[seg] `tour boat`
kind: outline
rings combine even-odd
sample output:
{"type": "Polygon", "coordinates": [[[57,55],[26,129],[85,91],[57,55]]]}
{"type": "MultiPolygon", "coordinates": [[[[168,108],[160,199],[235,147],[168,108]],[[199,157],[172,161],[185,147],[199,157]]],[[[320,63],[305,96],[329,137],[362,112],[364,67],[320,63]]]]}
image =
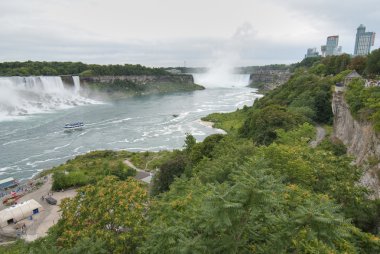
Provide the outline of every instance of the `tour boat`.
{"type": "Polygon", "coordinates": [[[70,123],[65,125],[64,128],[66,130],[82,129],[84,127],[84,123],[82,122],[78,122],[76,123],[70,123]]]}

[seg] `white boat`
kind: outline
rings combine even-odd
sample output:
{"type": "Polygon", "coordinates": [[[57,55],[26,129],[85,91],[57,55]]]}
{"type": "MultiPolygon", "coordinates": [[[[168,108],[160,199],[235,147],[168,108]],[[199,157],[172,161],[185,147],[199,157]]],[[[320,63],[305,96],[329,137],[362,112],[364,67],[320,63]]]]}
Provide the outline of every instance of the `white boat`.
{"type": "Polygon", "coordinates": [[[78,123],[73,123],[65,124],[64,128],[65,130],[69,130],[82,129],[84,127],[84,123],[82,122],[76,122],[78,123]]]}

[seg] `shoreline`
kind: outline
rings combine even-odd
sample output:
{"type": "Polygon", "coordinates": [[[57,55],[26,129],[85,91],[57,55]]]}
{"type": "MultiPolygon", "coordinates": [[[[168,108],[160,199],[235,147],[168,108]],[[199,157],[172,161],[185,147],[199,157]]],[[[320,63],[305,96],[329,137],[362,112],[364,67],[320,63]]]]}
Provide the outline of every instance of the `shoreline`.
{"type": "MultiPolygon", "coordinates": [[[[34,216],[33,220],[24,219],[19,222],[27,224],[26,232],[20,236],[18,232],[13,227],[9,226],[8,227],[9,232],[17,238],[17,236],[27,241],[33,241],[41,237],[45,236],[49,228],[56,224],[60,218],[59,206],[61,199],[68,197],[74,197],[76,194],[76,189],[69,189],[62,192],[54,192],[53,196],[57,199],[58,203],[53,206],[48,204],[41,197],[46,195],[51,192],[52,180],[53,182],[51,171],[49,174],[50,167],[37,173],[30,178],[21,180],[20,185],[30,185],[42,181],[43,183],[39,186],[25,193],[18,201],[18,203],[32,199],[34,199],[42,205],[43,209],[40,214],[34,216]]],[[[214,127],[216,123],[209,121],[205,121],[201,119],[197,119],[195,122],[205,127],[214,129],[216,134],[227,134],[227,132],[221,129],[214,127]]],[[[1,204],[0,209],[2,210],[8,207],[1,204]]],[[[150,172],[148,178],[152,177],[150,172]]],[[[144,181],[145,179],[139,179],[144,181]]],[[[169,151],[169,149],[164,149],[169,151]]]]}
{"type": "MultiPolygon", "coordinates": [[[[198,120],[200,124],[207,127],[214,128],[214,124],[216,123],[209,121],[205,121],[200,119],[198,120]]],[[[217,129],[216,127],[215,129],[217,129]]]]}
{"type": "MultiPolygon", "coordinates": [[[[52,166],[54,167],[44,169],[38,172],[37,172],[29,178],[21,180],[18,185],[24,185],[31,181],[36,181],[46,176],[46,171],[48,171],[57,166],[52,166]]],[[[227,132],[222,129],[216,128],[214,127],[215,123],[210,121],[206,121],[199,119],[198,119],[194,121],[201,125],[206,127],[215,129],[217,133],[223,134],[227,134],[227,132]]],[[[134,151],[126,149],[122,149],[124,152],[124,150],[130,152],[145,152],[145,150],[138,151],[134,151]]],[[[77,156],[89,153],[90,152],[96,150],[90,150],[82,154],[77,155],[77,156]]],[[[172,151],[174,149],[163,149],[168,151],[172,151]]],[[[116,151],[121,151],[116,149],[111,149],[111,150],[116,151]]],[[[96,149],[99,150],[109,150],[107,149],[96,149]]],[[[76,158],[74,157],[67,160],[73,159],[76,158]]],[[[64,164],[68,161],[65,162],[61,164],[64,164]]]]}
{"type": "Polygon", "coordinates": [[[202,125],[207,127],[215,129],[219,134],[227,134],[227,132],[222,129],[216,128],[214,127],[215,123],[210,121],[206,121],[199,119],[198,118],[197,122],[202,125]]]}

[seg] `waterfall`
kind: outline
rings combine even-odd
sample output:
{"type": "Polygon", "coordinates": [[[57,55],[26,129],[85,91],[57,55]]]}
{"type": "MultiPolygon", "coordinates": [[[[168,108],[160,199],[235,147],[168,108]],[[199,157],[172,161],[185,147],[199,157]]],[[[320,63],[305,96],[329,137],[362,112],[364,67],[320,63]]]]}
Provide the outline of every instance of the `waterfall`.
{"type": "Polygon", "coordinates": [[[194,79],[194,83],[210,88],[211,87],[244,87],[249,85],[250,74],[231,74],[227,72],[226,73],[210,72],[206,72],[208,73],[193,74],[194,79]]]}
{"type": "Polygon", "coordinates": [[[79,93],[80,89],[80,81],[79,76],[73,76],[72,79],[73,77],[74,85],[74,89],[75,93],[79,93]]]}
{"type": "Polygon", "coordinates": [[[57,76],[42,76],[20,77],[16,76],[14,77],[0,77],[0,121],[3,120],[13,119],[25,115],[49,112],[53,110],[63,109],[81,105],[94,103],[94,101],[84,97],[79,94],[79,90],[80,86],[79,81],[79,77],[73,77],[74,83],[74,89],[66,88],[63,83],[61,77],[57,76]]]}

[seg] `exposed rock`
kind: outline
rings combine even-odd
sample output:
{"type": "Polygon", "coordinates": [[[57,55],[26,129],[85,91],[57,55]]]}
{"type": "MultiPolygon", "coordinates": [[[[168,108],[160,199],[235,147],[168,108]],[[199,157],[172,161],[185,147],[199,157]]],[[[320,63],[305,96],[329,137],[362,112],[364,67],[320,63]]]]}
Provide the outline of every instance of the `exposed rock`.
{"type": "Polygon", "coordinates": [[[250,75],[250,87],[254,87],[266,91],[272,90],[288,81],[291,75],[290,71],[288,70],[268,70],[266,69],[264,70],[259,69],[250,75]]]}
{"type": "Polygon", "coordinates": [[[173,83],[190,84],[194,84],[194,80],[192,75],[181,74],[183,75],[135,75],[113,76],[100,76],[80,77],[81,83],[86,83],[90,82],[97,83],[112,83],[117,80],[124,81],[129,81],[139,85],[143,85],[153,83],[173,83]]]}
{"type": "MultiPolygon", "coordinates": [[[[95,93],[106,93],[112,97],[121,97],[137,95],[143,95],[161,93],[179,92],[199,90],[203,90],[205,88],[194,83],[193,75],[180,74],[182,75],[136,75],[114,76],[102,76],[80,77],[81,87],[88,88],[86,92],[95,93]]],[[[93,93],[92,96],[96,96],[93,93]]]]}
{"type": "Polygon", "coordinates": [[[64,84],[70,86],[74,86],[74,81],[72,75],[62,75],[60,76],[64,84]]]}
{"type": "Polygon", "coordinates": [[[378,171],[380,171],[380,137],[374,130],[372,124],[368,122],[360,122],[354,119],[347,104],[344,99],[344,93],[340,92],[336,92],[333,94],[332,109],[334,116],[334,136],[341,140],[346,145],[348,154],[354,156],[356,165],[361,165],[368,168],[361,180],[361,183],[374,191],[374,196],[380,198],[380,184],[378,171]]]}

